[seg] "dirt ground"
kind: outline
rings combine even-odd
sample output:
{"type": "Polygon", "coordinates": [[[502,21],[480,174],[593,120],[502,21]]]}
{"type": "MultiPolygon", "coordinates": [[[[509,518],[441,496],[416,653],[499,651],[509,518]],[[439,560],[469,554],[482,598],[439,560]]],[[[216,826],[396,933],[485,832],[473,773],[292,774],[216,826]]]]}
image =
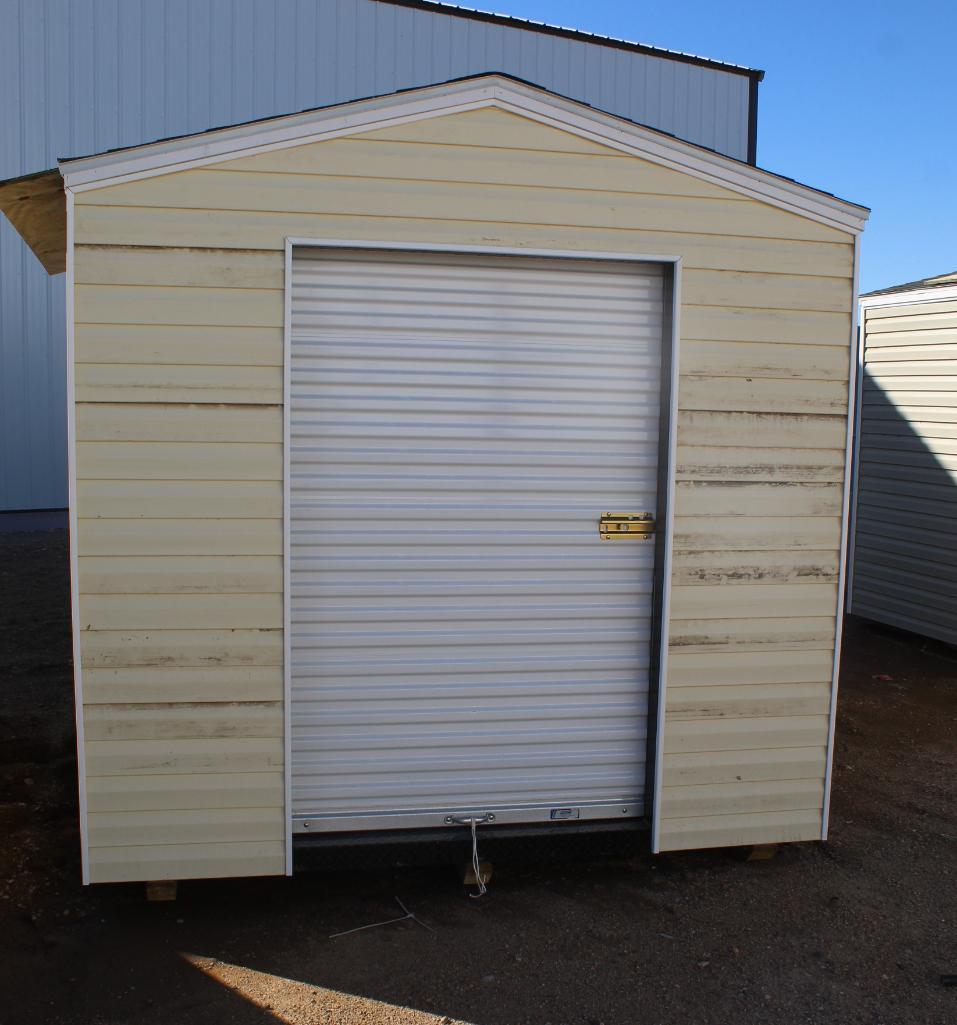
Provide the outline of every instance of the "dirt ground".
{"type": "Polygon", "coordinates": [[[850,622],[846,633],[830,842],[784,847],[775,860],[749,863],[730,850],[611,860],[497,863],[488,896],[475,901],[449,868],[309,873],[294,878],[181,884],[176,903],[147,904],[140,885],[81,887],[76,823],[66,541],[63,531],[0,536],[0,1024],[167,1025],[226,1023],[412,1023],[466,1021],[483,1025],[586,1025],[820,1023],[831,1025],[953,1025],[957,1020],[957,990],[941,979],[957,971],[957,651],[859,622],[850,622]],[[397,897],[419,918],[330,939],[330,934],[398,916],[397,897]]]}

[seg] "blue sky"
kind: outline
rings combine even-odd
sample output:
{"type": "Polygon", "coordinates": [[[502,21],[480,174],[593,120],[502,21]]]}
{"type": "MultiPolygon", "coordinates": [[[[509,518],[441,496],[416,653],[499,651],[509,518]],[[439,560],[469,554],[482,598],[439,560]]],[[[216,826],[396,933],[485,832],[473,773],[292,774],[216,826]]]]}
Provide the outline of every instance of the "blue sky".
{"type": "Polygon", "coordinates": [[[957,121],[953,109],[957,47],[957,3],[920,0],[805,0],[798,4],[752,0],[655,0],[459,0],[463,5],[560,24],[764,69],[767,76],[760,86],[758,164],[873,208],[863,240],[861,290],[865,291],[957,269],[957,121]]]}

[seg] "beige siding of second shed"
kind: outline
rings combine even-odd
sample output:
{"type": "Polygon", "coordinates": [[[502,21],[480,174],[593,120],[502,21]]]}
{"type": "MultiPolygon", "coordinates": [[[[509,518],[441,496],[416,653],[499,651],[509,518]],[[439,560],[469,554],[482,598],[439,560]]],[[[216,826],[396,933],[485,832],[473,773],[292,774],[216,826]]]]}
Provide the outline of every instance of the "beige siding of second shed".
{"type": "Polygon", "coordinates": [[[957,478],[957,299],[951,295],[925,302],[909,302],[906,291],[897,296],[897,304],[864,306],[864,377],[858,445],[855,546],[850,610],[857,614],[953,644],[957,642],[957,550],[954,483],[957,478]]]}
{"type": "Polygon", "coordinates": [[[851,236],[735,193],[502,111],[481,109],[82,193],[76,197],[80,570],[93,878],[282,871],[281,778],[280,481],[282,254],[285,236],[683,256],[674,579],[662,803],[663,849],[820,836],[837,593],[853,252],[851,236]],[[249,774],[249,793],[230,784],[234,771],[249,774]]]}

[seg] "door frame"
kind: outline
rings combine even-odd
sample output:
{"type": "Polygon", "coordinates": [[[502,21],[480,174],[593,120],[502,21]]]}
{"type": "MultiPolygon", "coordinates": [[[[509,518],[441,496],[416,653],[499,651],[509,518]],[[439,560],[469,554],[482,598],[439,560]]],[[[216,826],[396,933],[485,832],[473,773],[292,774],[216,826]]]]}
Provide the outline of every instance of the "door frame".
{"type": "Polygon", "coordinates": [[[666,268],[663,322],[658,481],[656,549],[653,588],[653,611],[648,720],[656,723],[648,732],[646,758],[646,807],[650,798],[651,851],[659,852],[661,794],[663,769],[658,754],[663,748],[672,566],[679,359],[682,257],[675,255],[454,244],[286,236],[284,251],[283,383],[283,628],[284,800],[286,875],[293,873],[292,774],[291,755],[291,602],[290,481],[291,387],[292,269],[294,249],[306,248],[383,250],[413,253],[419,252],[513,256],[658,264],[666,268]]]}

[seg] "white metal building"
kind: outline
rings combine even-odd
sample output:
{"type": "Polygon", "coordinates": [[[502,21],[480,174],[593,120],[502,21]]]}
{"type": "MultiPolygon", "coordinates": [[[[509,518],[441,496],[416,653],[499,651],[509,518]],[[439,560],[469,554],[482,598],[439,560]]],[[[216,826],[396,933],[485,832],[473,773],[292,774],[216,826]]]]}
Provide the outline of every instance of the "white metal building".
{"type": "MultiPolygon", "coordinates": [[[[114,2],[42,0],[20,3],[6,3],[0,40],[0,181],[44,170],[63,157],[144,143],[152,140],[498,71],[742,161],[755,162],[757,89],[762,72],[692,56],[420,0],[125,0],[114,2]]],[[[18,236],[4,220],[0,224],[0,510],[63,508],[67,505],[64,279],[48,277],[18,236]]]]}

